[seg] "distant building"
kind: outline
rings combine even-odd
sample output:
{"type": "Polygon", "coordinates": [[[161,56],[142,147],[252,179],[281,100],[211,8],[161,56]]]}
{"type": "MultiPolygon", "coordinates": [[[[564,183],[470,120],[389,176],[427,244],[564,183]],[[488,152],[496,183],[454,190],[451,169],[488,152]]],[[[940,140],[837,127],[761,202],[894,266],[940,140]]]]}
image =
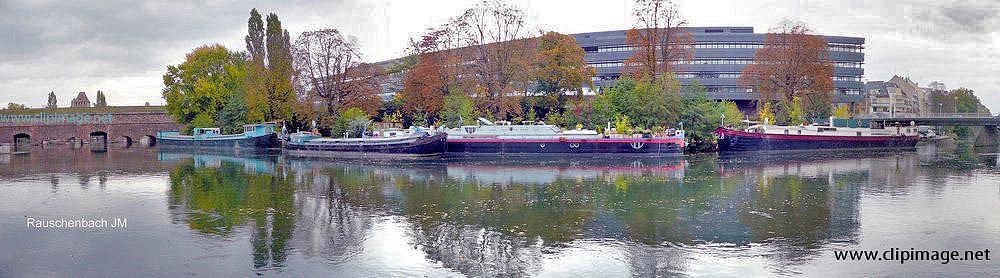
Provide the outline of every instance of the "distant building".
{"type": "Polygon", "coordinates": [[[870,81],[865,84],[865,89],[868,96],[867,103],[871,116],[880,117],[910,117],[917,116],[917,97],[908,95],[895,83],[883,81],[870,81]]]}
{"type": "Polygon", "coordinates": [[[91,107],[91,103],[87,96],[85,92],[79,92],[77,97],[72,100],[71,103],[71,107],[91,107]]]}
{"type": "Polygon", "coordinates": [[[894,75],[888,82],[895,84],[901,89],[903,94],[908,97],[913,104],[913,109],[915,114],[920,115],[928,111],[929,111],[928,96],[927,90],[918,86],[916,82],[912,81],[909,77],[902,77],[894,75]]]}
{"type": "MultiPolygon", "coordinates": [[[[707,89],[709,98],[720,100],[732,100],[743,106],[748,106],[762,96],[739,82],[743,68],[752,63],[757,50],[763,48],[767,33],[755,33],[753,27],[689,27],[685,29],[692,34],[694,41],[694,59],[684,62],[675,76],[681,84],[690,84],[696,81],[707,89]]],[[[865,39],[860,37],[823,36],[828,46],[829,58],[833,66],[833,103],[838,104],[845,104],[856,109],[866,101],[863,95],[864,51],[865,39]]],[[[596,74],[592,79],[595,87],[613,86],[622,73],[623,64],[633,53],[635,49],[626,42],[626,34],[628,30],[605,31],[571,34],[585,53],[584,59],[586,63],[596,69],[596,74]]],[[[389,76],[387,83],[383,85],[383,98],[389,98],[401,91],[405,73],[398,73],[389,76]]],[[[384,67],[388,67],[402,63],[404,58],[399,58],[375,63],[384,67]]],[[[584,87],[584,94],[592,94],[595,89],[584,87]]]]}

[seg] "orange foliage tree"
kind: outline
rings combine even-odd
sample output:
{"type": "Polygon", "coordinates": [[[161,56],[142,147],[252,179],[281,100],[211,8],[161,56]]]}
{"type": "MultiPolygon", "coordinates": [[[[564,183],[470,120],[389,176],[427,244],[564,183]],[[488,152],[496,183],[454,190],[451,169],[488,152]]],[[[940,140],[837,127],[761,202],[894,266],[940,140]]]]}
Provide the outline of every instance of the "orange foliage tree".
{"type": "Polygon", "coordinates": [[[294,64],[299,75],[295,80],[300,83],[298,87],[309,95],[322,100],[327,115],[334,116],[348,108],[355,107],[361,108],[370,115],[374,113],[381,103],[379,95],[384,74],[380,67],[362,62],[359,49],[355,41],[347,39],[336,29],[324,29],[302,33],[296,41],[293,51],[294,64]]]}
{"type": "Polygon", "coordinates": [[[833,74],[833,67],[830,61],[826,42],[822,37],[810,34],[810,30],[800,24],[785,23],[766,35],[764,46],[755,53],[753,63],[745,67],[739,80],[745,86],[752,87],[762,95],[762,99],[771,100],[780,100],[784,103],[791,102],[794,97],[799,96],[808,103],[819,102],[828,102],[834,89],[832,78],[833,74]]]}
{"type": "Polygon", "coordinates": [[[536,55],[533,74],[537,83],[537,91],[545,93],[547,108],[560,110],[564,108],[566,92],[574,92],[580,97],[584,85],[592,85],[592,77],[596,74],[596,70],[587,64],[584,58],[585,52],[576,42],[575,37],[555,32],[547,32],[538,39],[538,49],[536,55]]]}
{"type": "Polygon", "coordinates": [[[681,18],[677,6],[670,0],[636,0],[633,14],[636,19],[635,26],[626,33],[626,43],[633,48],[634,53],[625,62],[623,66],[623,72],[638,80],[645,76],[656,77],[668,72],[673,72],[694,56],[694,38],[685,28],[687,21],[681,18]]]}
{"type": "Polygon", "coordinates": [[[444,97],[453,90],[462,90],[460,79],[461,67],[465,51],[455,50],[459,45],[454,23],[449,23],[437,29],[431,29],[417,40],[411,40],[410,53],[417,59],[417,63],[407,73],[404,79],[404,86],[401,96],[403,100],[403,109],[411,113],[423,111],[428,119],[434,119],[444,105],[444,97]]]}

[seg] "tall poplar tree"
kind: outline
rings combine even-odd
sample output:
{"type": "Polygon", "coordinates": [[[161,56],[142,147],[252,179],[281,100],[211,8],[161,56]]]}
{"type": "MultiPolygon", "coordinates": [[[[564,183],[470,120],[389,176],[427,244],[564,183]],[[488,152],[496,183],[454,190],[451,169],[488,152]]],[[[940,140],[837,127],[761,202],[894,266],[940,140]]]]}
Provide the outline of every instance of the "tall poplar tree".
{"type": "Polygon", "coordinates": [[[265,21],[257,10],[253,8],[248,21],[248,34],[245,38],[251,61],[249,79],[246,83],[246,103],[247,111],[246,116],[249,121],[290,120],[292,116],[292,107],[295,103],[296,99],[292,82],[292,69],[290,40],[287,30],[283,29],[277,15],[272,13],[267,16],[265,21]]]}
{"type": "Polygon", "coordinates": [[[107,105],[106,98],[102,91],[98,90],[95,103],[95,107],[106,107],[107,105]]]}
{"type": "Polygon", "coordinates": [[[50,92],[49,96],[48,94],[48,99],[46,108],[48,108],[52,109],[57,108],[57,100],[55,95],[54,92],[50,92]]]}

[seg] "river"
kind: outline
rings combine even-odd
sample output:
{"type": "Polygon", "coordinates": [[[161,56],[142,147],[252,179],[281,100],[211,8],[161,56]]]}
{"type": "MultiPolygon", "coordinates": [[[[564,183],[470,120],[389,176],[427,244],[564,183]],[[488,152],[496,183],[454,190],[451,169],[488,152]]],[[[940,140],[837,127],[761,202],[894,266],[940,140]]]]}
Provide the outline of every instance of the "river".
{"type": "Polygon", "coordinates": [[[907,249],[1000,251],[1000,156],[999,151],[930,145],[913,151],[755,154],[729,156],[695,155],[671,159],[594,158],[582,159],[472,159],[429,162],[383,162],[304,160],[274,155],[198,154],[139,148],[113,148],[104,154],[66,148],[35,149],[29,154],[0,156],[0,277],[95,276],[270,276],[401,277],[502,276],[507,277],[736,276],[740,277],[912,275],[987,276],[1000,272],[995,253],[989,261],[837,261],[835,251],[907,249]],[[127,219],[127,227],[40,227],[28,225],[28,219],[127,219]]]}

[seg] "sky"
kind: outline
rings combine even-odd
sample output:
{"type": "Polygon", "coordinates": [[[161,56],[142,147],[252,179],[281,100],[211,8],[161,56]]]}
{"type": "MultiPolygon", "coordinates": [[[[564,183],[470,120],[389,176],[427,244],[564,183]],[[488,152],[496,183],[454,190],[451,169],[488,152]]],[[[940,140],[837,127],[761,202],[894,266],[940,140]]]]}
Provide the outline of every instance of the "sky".
{"type": "MultiPolygon", "coordinates": [[[[54,91],[62,107],[80,91],[87,92],[92,101],[97,90],[105,92],[109,105],[161,104],[162,77],[168,65],[182,63],[185,53],[200,45],[218,43],[234,50],[244,50],[250,8],[256,8],[263,13],[276,13],[293,38],[305,31],[334,27],[358,39],[367,61],[382,61],[403,55],[408,41],[430,27],[440,25],[478,0],[395,1],[379,0],[197,1],[86,1],[0,0],[0,103],[15,102],[34,107],[44,107],[48,92],[54,91]]],[[[692,26],[752,26],[758,32],[766,31],[784,20],[804,21],[816,34],[865,37],[865,79],[886,80],[895,75],[907,76],[923,86],[933,81],[940,81],[950,88],[965,87],[973,89],[991,111],[1000,112],[1000,36],[1000,0],[906,0],[884,1],[853,0],[831,1],[798,0],[677,0],[681,14],[692,26]]],[[[632,0],[511,0],[513,4],[525,10],[529,24],[538,29],[569,33],[627,29],[632,26],[632,0]]]]}

